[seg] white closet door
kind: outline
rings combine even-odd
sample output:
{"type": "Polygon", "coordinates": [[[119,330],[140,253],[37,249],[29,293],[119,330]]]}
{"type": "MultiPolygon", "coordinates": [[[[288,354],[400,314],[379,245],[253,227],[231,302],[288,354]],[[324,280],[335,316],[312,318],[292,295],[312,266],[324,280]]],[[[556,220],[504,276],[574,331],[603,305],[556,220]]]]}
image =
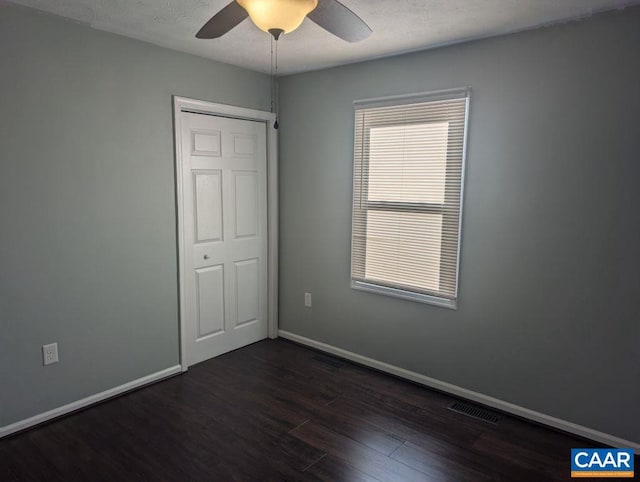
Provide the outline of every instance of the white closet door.
{"type": "Polygon", "coordinates": [[[182,113],[182,138],[185,250],[187,329],[186,349],[188,366],[268,337],[267,336],[267,186],[266,123],[189,113],[182,113]]]}

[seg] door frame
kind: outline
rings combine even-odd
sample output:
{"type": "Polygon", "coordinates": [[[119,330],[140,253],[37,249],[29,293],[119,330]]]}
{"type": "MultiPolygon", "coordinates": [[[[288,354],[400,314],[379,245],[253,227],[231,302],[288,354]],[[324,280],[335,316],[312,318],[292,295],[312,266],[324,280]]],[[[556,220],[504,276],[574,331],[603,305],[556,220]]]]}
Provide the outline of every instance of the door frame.
{"type": "Polygon", "coordinates": [[[187,371],[186,314],[186,274],[184,268],[186,252],[184,226],[185,215],[184,210],[183,174],[182,137],[182,112],[188,112],[261,122],[266,125],[267,155],[267,240],[268,247],[267,272],[268,338],[277,339],[278,327],[278,170],[277,131],[274,127],[276,117],[274,113],[176,96],[173,96],[173,112],[175,163],[175,175],[177,222],[179,311],[180,363],[182,372],[187,371]]]}

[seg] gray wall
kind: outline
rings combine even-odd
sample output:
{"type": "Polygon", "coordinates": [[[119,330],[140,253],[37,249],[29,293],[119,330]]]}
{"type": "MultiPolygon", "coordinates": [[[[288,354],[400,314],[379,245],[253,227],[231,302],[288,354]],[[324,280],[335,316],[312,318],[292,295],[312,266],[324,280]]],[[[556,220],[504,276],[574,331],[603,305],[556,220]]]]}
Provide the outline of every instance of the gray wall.
{"type": "Polygon", "coordinates": [[[139,42],[17,7],[0,6],[0,226],[0,427],[166,368],[178,364],[177,268],[175,218],[174,169],[171,98],[174,94],[252,108],[267,109],[269,100],[269,82],[266,76],[139,42]],[[41,344],[59,342],[60,364],[42,367],[41,344]]]}
{"type": "Polygon", "coordinates": [[[640,8],[600,15],[582,22],[284,78],[281,83],[281,243],[280,328],[578,424],[640,442],[640,333],[639,329],[640,207],[640,8]],[[353,124],[352,101],[358,99],[459,87],[472,87],[460,281],[459,310],[455,311],[349,289],[353,124]],[[313,309],[304,309],[303,291],[313,292],[313,309]]]}

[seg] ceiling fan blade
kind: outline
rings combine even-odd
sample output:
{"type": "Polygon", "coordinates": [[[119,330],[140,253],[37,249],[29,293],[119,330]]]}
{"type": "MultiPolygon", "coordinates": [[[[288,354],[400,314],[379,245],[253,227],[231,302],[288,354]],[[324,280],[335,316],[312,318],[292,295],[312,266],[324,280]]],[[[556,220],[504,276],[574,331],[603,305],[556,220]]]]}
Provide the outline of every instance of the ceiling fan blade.
{"type": "Polygon", "coordinates": [[[196,35],[197,38],[202,39],[211,39],[220,37],[232,29],[249,16],[248,15],[247,11],[234,0],[216,14],[200,29],[196,35]]]}
{"type": "Polygon", "coordinates": [[[316,8],[306,16],[321,27],[340,38],[349,42],[357,42],[366,38],[372,33],[371,28],[359,17],[349,9],[337,0],[319,0],[316,8]]]}

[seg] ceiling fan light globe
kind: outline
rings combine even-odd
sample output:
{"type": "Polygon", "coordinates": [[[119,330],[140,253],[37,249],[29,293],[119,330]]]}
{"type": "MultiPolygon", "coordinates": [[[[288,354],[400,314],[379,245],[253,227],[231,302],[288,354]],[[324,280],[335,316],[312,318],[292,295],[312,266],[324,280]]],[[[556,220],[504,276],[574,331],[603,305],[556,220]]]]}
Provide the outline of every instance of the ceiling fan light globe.
{"type": "Polygon", "coordinates": [[[318,0],[236,0],[248,13],[251,19],[256,26],[267,33],[274,29],[283,31],[289,33],[298,28],[308,13],[317,7],[318,0]]]}

